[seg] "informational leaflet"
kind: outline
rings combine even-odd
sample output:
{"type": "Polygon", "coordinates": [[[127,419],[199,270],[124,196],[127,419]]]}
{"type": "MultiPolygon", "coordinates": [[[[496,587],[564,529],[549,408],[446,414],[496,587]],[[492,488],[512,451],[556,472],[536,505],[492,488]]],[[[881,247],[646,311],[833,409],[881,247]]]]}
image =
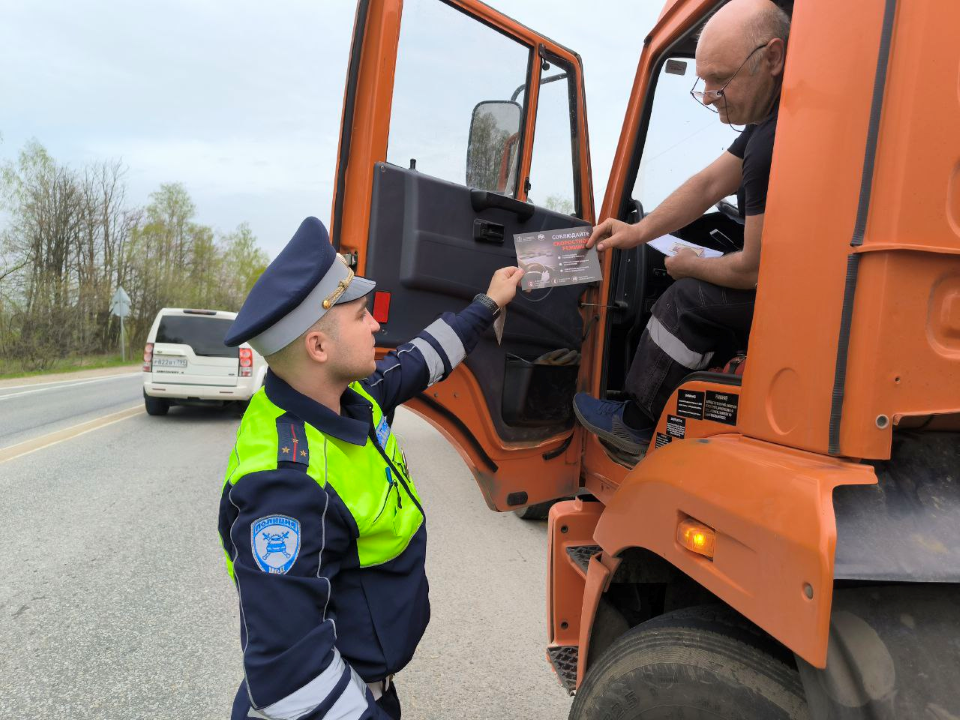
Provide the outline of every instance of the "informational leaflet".
{"type": "Polygon", "coordinates": [[[514,238],[519,267],[525,272],[520,288],[529,290],[601,281],[602,277],[596,247],[586,249],[586,242],[592,231],[592,227],[583,226],[571,228],[516,234],[514,238]]]}
{"type": "Polygon", "coordinates": [[[679,249],[684,248],[694,251],[698,256],[709,258],[721,257],[724,253],[689,242],[668,234],[655,239],[647,243],[650,246],[669,257],[676,255],[679,249]]]}

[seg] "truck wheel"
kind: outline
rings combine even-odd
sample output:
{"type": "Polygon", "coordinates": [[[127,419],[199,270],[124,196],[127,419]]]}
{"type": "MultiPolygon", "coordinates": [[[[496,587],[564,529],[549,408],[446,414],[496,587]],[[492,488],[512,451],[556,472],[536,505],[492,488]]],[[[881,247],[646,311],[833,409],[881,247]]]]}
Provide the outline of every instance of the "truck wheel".
{"type": "Polygon", "coordinates": [[[164,399],[147,396],[144,392],[144,403],[147,414],[153,416],[159,416],[166,415],[169,409],[169,403],[164,399]]]}
{"type": "Polygon", "coordinates": [[[807,720],[808,713],[801,682],[796,668],[783,661],[790,656],[772,648],[768,653],[763,646],[777,644],[743,624],[731,623],[685,610],[659,617],[637,626],[618,639],[590,668],[576,696],[569,716],[570,720],[598,720],[605,717],[623,720],[752,720],[807,720]]]}
{"type": "Polygon", "coordinates": [[[549,509],[558,501],[554,500],[532,505],[513,511],[519,518],[526,520],[544,520],[548,517],[549,509]]]}

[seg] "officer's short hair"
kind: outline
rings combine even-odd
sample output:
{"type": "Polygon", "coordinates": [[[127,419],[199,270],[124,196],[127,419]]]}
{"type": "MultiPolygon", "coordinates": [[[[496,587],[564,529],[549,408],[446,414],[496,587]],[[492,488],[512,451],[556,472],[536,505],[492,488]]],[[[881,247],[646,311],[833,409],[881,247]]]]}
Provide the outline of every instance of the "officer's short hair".
{"type": "Polygon", "coordinates": [[[297,349],[302,347],[305,336],[311,332],[322,332],[334,340],[339,339],[339,322],[336,318],[337,313],[327,312],[309,328],[292,342],[277,352],[265,357],[267,364],[273,368],[287,366],[296,357],[297,349]]]}

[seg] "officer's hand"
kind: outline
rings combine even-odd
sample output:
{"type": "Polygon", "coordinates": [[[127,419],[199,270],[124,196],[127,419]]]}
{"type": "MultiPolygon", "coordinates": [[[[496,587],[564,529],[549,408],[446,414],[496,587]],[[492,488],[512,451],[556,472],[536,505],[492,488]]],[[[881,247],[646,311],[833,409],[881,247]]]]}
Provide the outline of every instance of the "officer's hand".
{"type": "Polygon", "coordinates": [[[586,244],[587,249],[596,245],[599,253],[611,248],[619,248],[623,249],[635,247],[638,243],[635,237],[635,226],[623,222],[612,218],[608,218],[597,226],[594,229],[586,244]]]}
{"type": "Polygon", "coordinates": [[[517,288],[524,273],[520,268],[511,266],[497,270],[493,276],[486,294],[498,304],[502,308],[511,302],[515,296],[517,288]]]}

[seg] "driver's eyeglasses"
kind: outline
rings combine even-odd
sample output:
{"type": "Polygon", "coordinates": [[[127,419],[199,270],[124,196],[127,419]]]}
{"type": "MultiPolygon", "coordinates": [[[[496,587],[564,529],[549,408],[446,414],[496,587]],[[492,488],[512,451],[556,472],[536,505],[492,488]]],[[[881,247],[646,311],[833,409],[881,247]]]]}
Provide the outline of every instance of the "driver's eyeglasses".
{"type": "Polygon", "coordinates": [[[697,84],[701,79],[696,77],[693,87],[690,92],[691,96],[699,103],[714,113],[718,113],[720,111],[712,105],[724,96],[724,92],[726,88],[734,79],[746,64],[749,59],[758,51],[766,47],[770,43],[768,41],[751,51],[735,72],[720,89],[713,91],[699,91],[695,90],[697,84]]]}

